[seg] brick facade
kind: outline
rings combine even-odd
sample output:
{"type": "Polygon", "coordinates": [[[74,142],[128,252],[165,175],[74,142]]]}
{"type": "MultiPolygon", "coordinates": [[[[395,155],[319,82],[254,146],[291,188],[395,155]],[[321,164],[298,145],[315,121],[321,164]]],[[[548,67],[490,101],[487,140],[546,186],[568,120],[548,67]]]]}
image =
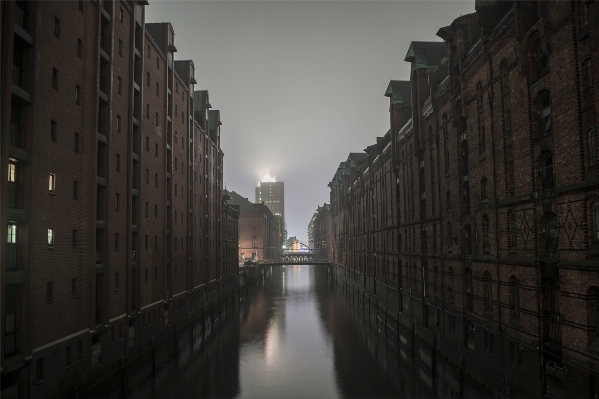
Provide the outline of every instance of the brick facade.
{"type": "Polygon", "coordinates": [[[412,66],[409,81],[391,81],[385,94],[390,100],[390,130],[364,153],[352,154],[341,164],[330,184],[333,227],[333,257],[336,276],[355,292],[397,322],[396,337],[401,346],[429,368],[437,350],[457,368],[438,382],[459,387],[459,372],[470,374],[500,395],[512,397],[539,397],[546,393],[559,397],[595,397],[599,391],[598,315],[599,180],[597,170],[596,110],[595,65],[599,65],[594,47],[599,10],[595,2],[509,1],[505,2],[476,2],[476,13],[461,16],[437,33],[445,42],[412,42],[405,59],[412,66]]]}
{"type": "Polygon", "coordinates": [[[1,289],[1,364],[3,397],[65,397],[117,367],[122,358],[127,363],[190,318],[203,314],[205,308],[238,285],[236,255],[238,210],[222,201],[223,152],[220,147],[220,112],[211,108],[207,91],[196,91],[193,61],[177,61],[173,27],[168,23],[145,23],[145,1],[81,1],[23,2],[5,1],[0,5],[3,60],[1,126],[2,131],[0,172],[9,177],[1,182],[0,222],[9,228],[0,229],[1,289]]]}

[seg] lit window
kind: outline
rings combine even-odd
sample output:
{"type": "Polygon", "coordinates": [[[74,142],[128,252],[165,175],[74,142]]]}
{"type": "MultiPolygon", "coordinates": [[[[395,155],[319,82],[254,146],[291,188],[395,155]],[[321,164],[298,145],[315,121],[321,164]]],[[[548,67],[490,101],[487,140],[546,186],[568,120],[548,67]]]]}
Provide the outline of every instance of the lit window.
{"type": "Polygon", "coordinates": [[[50,174],[49,177],[49,191],[50,193],[54,193],[55,192],[56,178],[55,174],[50,174]]]}
{"type": "Polygon", "coordinates": [[[54,233],[53,228],[48,228],[48,246],[52,247],[53,245],[54,247],[54,233]]]}

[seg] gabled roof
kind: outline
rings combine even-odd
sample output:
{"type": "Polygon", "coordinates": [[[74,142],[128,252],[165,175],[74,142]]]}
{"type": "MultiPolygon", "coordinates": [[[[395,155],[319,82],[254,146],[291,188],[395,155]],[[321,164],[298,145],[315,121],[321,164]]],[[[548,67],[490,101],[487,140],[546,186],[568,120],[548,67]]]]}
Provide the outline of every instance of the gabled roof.
{"type": "Polygon", "coordinates": [[[442,42],[419,42],[413,41],[410,46],[404,60],[408,62],[415,62],[418,67],[422,67],[435,66],[439,65],[441,60],[446,57],[448,52],[446,43],[442,42]]]}
{"type": "Polygon", "coordinates": [[[388,85],[388,86],[384,96],[392,98],[394,104],[407,104],[409,107],[411,104],[411,85],[410,81],[401,81],[391,80],[388,85]]]}

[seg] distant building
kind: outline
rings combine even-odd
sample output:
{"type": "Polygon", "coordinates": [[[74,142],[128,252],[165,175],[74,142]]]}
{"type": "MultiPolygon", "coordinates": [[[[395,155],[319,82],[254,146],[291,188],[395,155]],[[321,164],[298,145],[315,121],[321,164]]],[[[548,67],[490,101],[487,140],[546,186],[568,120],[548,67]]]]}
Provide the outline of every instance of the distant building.
{"type": "Polygon", "coordinates": [[[308,233],[311,241],[310,246],[314,251],[315,256],[316,256],[328,259],[332,259],[333,252],[332,251],[332,223],[331,208],[330,204],[325,203],[322,207],[320,205],[310,221],[308,233]]]}
{"type": "Polygon", "coordinates": [[[235,192],[225,191],[224,195],[232,197],[227,203],[239,206],[239,244],[238,253],[239,261],[250,259],[260,260],[273,258],[279,255],[281,247],[279,235],[279,218],[274,216],[272,212],[265,204],[259,203],[254,203],[235,192]]]}
{"type": "Polygon", "coordinates": [[[285,242],[286,234],[284,198],[284,182],[276,182],[274,178],[270,178],[267,174],[255,189],[255,202],[259,203],[263,202],[279,220],[280,236],[280,242],[281,246],[285,242]]]}

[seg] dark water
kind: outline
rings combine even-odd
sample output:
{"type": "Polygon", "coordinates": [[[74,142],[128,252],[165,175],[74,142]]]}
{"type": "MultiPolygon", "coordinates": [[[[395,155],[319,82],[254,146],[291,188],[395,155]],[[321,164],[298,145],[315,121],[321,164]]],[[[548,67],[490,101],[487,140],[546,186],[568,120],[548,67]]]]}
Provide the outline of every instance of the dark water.
{"type": "MultiPolygon", "coordinates": [[[[330,285],[326,267],[318,266],[273,267],[262,286],[250,292],[241,310],[229,316],[201,348],[195,348],[182,355],[142,393],[142,397],[165,398],[378,398],[428,398],[451,397],[448,393],[434,389],[431,378],[406,361],[394,350],[388,350],[386,343],[369,327],[330,285]]],[[[481,392],[476,397],[488,396],[481,392]]]]}

